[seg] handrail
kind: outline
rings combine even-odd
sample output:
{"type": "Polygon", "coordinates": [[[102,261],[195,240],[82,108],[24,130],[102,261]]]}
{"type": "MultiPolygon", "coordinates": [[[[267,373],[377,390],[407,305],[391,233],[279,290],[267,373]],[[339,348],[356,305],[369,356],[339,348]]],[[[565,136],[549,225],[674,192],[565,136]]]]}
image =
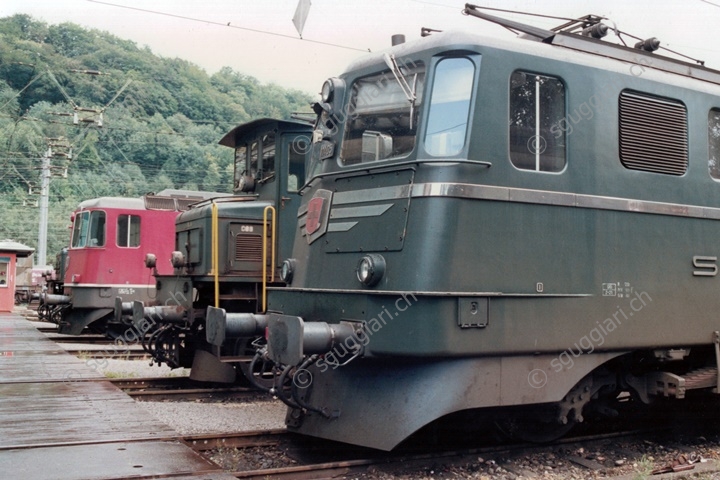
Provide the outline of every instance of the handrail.
{"type": "Polygon", "coordinates": [[[219,242],[218,207],[214,200],[212,201],[211,228],[211,256],[212,270],[214,277],[214,298],[215,308],[219,308],[219,242]]]}
{"type": "Polygon", "coordinates": [[[267,244],[268,222],[268,211],[271,210],[271,217],[272,225],[270,241],[271,241],[271,277],[270,281],[274,283],[275,248],[276,224],[276,209],[272,206],[269,205],[264,208],[263,213],[262,261],[262,312],[265,312],[267,308],[267,244]]]}

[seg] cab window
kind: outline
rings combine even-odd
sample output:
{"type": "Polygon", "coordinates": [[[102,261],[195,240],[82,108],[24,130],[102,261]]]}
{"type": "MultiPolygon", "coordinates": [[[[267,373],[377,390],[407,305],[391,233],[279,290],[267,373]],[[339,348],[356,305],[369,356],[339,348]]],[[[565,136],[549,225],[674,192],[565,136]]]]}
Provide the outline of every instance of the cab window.
{"type": "Polygon", "coordinates": [[[720,180],[720,109],[713,109],[709,111],[708,126],[708,135],[709,157],[709,168],[710,174],[715,180],[720,180]]]}
{"type": "Polygon", "coordinates": [[[260,174],[257,182],[261,184],[273,181],[275,177],[275,157],[276,153],[275,136],[274,132],[269,134],[264,135],[262,139],[262,161],[260,174]]]}
{"type": "Polygon", "coordinates": [[[564,169],[566,162],[566,132],[558,127],[565,115],[565,86],[559,78],[530,72],[516,71],[510,77],[510,110],[509,127],[510,159],[513,165],[519,169],[547,172],[559,172],[564,169]]]}
{"type": "Polygon", "coordinates": [[[449,58],[440,61],[437,65],[431,94],[427,127],[425,135],[425,147],[428,153],[433,156],[453,156],[460,153],[465,144],[469,116],[475,69],[473,62],[467,58],[449,58]]]}
{"type": "Polygon", "coordinates": [[[117,236],[116,241],[118,247],[138,247],[140,244],[140,235],[141,217],[136,215],[119,215],[117,222],[117,236]]]}
{"type": "Polygon", "coordinates": [[[105,223],[106,219],[105,212],[101,211],[84,211],[76,214],[73,227],[73,236],[71,245],[73,248],[92,247],[101,247],[105,246],[105,223]]]}
{"type": "Polygon", "coordinates": [[[251,143],[249,155],[249,160],[246,169],[246,173],[255,179],[258,171],[259,150],[259,146],[257,141],[251,143]]]}
{"type": "Polygon", "coordinates": [[[422,102],[422,94],[425,75],[424,66],[421,62],[398,63],[398,76],[389,70],[382,73],[361,78],[352,85],[349,103],[346,109],[346,126],[340,158],[341,164],[346,166],[400,157],[409,154],[414,149],[416,141],[418,113],[422,102]],[[415,97],[414,101],[409,100],[413,94],[415,97]]]}
{"type": "Polygon", "coordinates": [[[235,189],[239,188],[240,184],[240,180],[243,174],[247,169],[247,158],[248,150],[246,145],[242,145],[235,148],[235,161],[234,159],[235,166],[235,176],[234,181],[235,189]]]}
{"type": "Polygon", "coordinates": [[[288,182],[287,191],[295,194],[305,182],[305,164],[307,153],[307,149],[310,144],[310,138],[302,136],[296,138],[288,146],[288,182]]]}

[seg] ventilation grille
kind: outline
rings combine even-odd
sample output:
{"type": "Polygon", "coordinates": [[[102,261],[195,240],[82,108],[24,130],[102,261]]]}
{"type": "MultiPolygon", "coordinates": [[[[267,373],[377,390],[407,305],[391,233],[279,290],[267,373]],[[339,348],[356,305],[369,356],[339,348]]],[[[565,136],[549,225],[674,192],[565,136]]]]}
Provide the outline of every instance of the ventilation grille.
{"type": "Polygon", "coordinates": [[[148,195],[144,197],[145,203],[145,208],[149,210],[157,210],[176,211],[176,206],[175,199],[169,197],[153,196],[148,195]]]}
{"type": "Polygon", "coordinates": [[[234,258],[236,262],[255,262],[262,263],[262,237],[259,235],[237,235],[235,243],[235,256],[234,258]]]}
{"type": "Polygon", "coordinates": [[[677,101],[668,100],[630,92],[622,92],[620,98],[620,123],[619,127],[620,137],[620,162],[628,169],[671,175],[683,175],[688,169],[687,111],[684,105],[677,101]]]}
{"type": "Polygon", "coordinates": [[[183,211],[189,210],[190,206],[203,200],[201,197],[190,197],[180,198],[163,196],[147,195],[144,197],[145,207],[148,210],[183,211]]]}

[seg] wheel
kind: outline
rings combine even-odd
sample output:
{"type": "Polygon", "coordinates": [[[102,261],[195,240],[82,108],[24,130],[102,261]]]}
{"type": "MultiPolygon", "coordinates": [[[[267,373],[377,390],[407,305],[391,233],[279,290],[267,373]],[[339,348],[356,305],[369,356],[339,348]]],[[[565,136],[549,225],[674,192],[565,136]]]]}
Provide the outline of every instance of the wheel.
{"type": "Polygon", "coordinates": [[[545,410],[533,411],[517,413],[501,420],[495,421],[495,425],[502,434],[510,439],[533,443],[548,443],[556,440],[564,436],[575,426],[576,422],[570,419],[565,425],[556,421],[556,416],[545,410]]]}

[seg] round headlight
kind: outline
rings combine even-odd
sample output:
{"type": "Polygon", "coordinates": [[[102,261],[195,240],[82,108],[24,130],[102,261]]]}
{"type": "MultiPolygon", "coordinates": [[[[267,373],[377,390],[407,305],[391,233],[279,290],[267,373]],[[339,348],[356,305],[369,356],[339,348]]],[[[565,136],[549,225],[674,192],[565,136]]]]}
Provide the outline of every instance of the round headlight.
{"type": "Polygon", "coordinates": [[[296,261],[293,259],[288,259],[283,262],[281,267],[281,271],[280,275],[283,282],[289,285],[292,281],[295,269],[296,261]]]}
{"type": "Polygon", "coordinates": [[[182,268],[185,264],[185,258],[183,253],[179,251],[173,251],[171,254],[171,263],[174,268],[182,268]]]}
{"type": "Polygon", "coordinates": [[[333,97],[334,90],[334,86],[331,80],[326,80],[323,85],[321,91],[321,98],[322,102],[326,103],[330,103],[332,101],[333,97]]]}
{"type": "Polygon", "coordinates": [[[377,284],[384,274],[386,265],[385,260],[382,255],[374,254],[369,254],[361,258],[358,264],[356,271],[357,277],[360,282],[367,286],[373,286],[377,284]]]}
{"type": "Polygon", "coordinates": [[[151,253],[147,253],[145,257],[145,266],[148,268],[154,268],[156,265],[156,256],[151,253]]]}

